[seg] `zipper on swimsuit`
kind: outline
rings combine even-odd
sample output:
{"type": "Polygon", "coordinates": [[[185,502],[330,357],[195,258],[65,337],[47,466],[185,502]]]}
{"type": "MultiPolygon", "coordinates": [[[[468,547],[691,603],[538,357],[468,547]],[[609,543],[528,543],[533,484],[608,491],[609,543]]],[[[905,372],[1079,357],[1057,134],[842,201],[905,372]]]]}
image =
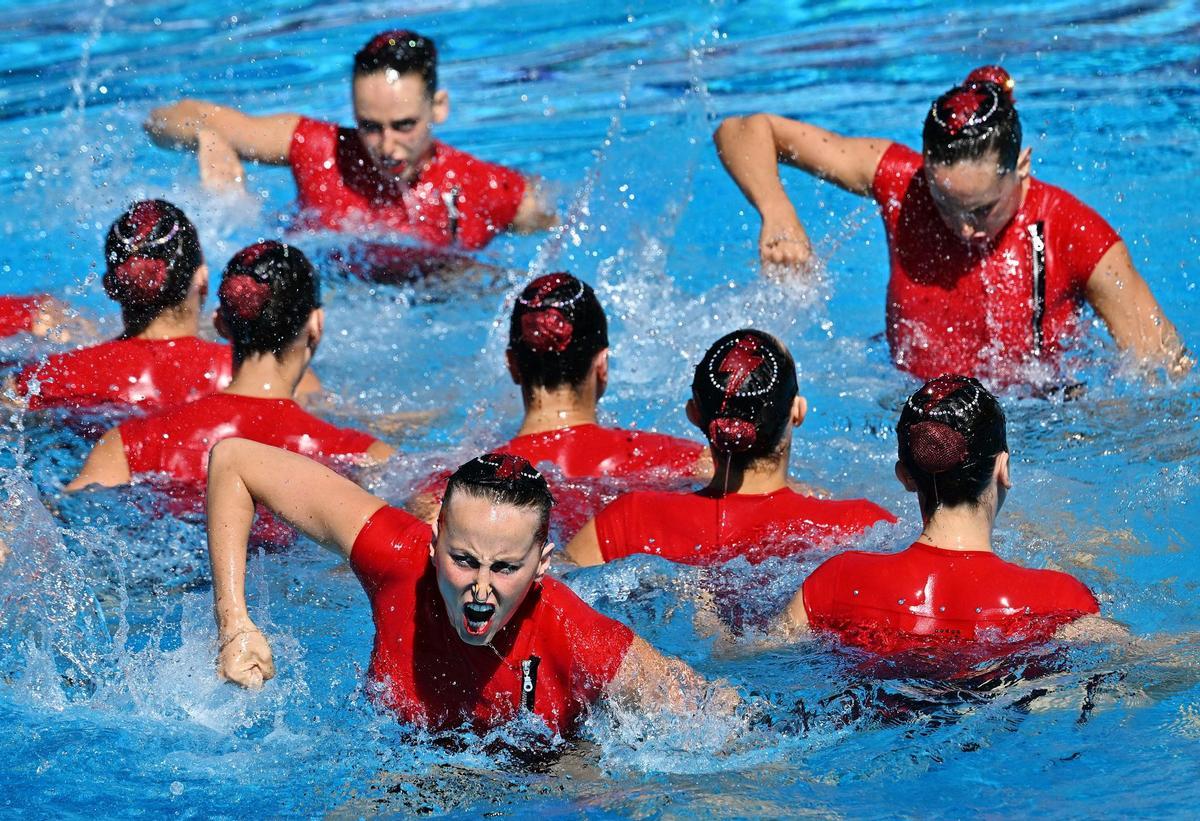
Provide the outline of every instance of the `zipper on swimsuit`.
{"type": "Polygon", "coordinates": [[[1044,343],[1045,283],[1045,232],[1044,223],[1039,221],[1026,228],[1030,236],[1032,248],[1031,270],[1032,280],[1032,322],[1033,356],[1041,357],[1044,343]]]}

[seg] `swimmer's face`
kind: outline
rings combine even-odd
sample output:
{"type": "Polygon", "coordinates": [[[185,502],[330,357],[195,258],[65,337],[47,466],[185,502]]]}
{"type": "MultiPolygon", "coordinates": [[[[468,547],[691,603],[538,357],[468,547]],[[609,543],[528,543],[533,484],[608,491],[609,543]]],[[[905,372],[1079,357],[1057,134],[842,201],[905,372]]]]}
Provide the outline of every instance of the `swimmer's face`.
{"type": "Polygon", "coordinates": [[[536,541],[539,519],[537,510],[495,502],[457,490],[442,511],[431,552],[441,595],[450,621],[463,641],[471,645],[489,644],[517,610],[535,582],[540,580],[547,569],[552,546],[536,541]]]}
{"type": "Polygon", "coordinates": [[[1029,175],[1029,149],[1020,155],[1016,168],[1010,170],[1000,167],[998,154],[993,152],[977,160],[964,160],[949,164],[925,164],[925,174],[932,197],[942,219],[949,229],[964,242],[975,245],[983,245],[995,239],[1016,214],[1020,206],[1024,181],[1029,175]]]}
{"type": "Polygon", "coordinates": [[[433,138],[432,125],[446,121],[449,111],[449,100],[445,91],[438,91],[430,98],[423,80],[418,73],[397,74],[393,69],[354,77],[352,90],[354,110],[360,139],[381,172],[409,180],[416,176],[420,163],[431,150],[433,138]]]}

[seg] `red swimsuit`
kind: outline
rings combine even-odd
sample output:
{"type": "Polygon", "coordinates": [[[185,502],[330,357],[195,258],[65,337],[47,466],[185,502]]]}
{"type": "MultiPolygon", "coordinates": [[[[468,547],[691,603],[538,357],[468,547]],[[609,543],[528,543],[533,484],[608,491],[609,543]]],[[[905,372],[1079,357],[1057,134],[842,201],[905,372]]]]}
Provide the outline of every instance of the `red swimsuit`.
{"type": "Polygon", "coordinates": [[[150,417],[129,420],[118,426],[131,475],[158,473],[178,482],[203,484],[206,478],[209,453],[216,443],[226,438],[241,437],[297,453],[327,463],[338,458],[363,455],[376,440],[365,433],[336,427],[304,411],[293,400],[261,398],[222,393],[209,396],[150,417]]]}
{"type": "Polygon", "coordinates": [[[0,296],[0,337],[5,337],[32,330],[35,319],[40,309],[40,297],[36,296],[23,297],[5,296],[0,296]]]}
{"type": "Polygon", "coordinates": [[[1035,359],[1057,364],[1065,344],[1074,336],[1085,284],[1101,258],[1121,238],[1098,214],[1061,189],[1032,179],[1018,213],[984,252],[976,252],[946,227],[930,194],[920,154],[895,143],[885,153],[877,167],[871,193],[881,207],[888,240],[891,272],[887,298],[887,334],[893,358],[898,366],[925,380],[948,372],[1013,380],[1021,364],[1035,359]]]}
{"type": "Polygon", "coordinates": [[[914,650],[955,648],[975,644],[1012,646],[1018,643],[1048,640],[1059,627],[1081,616],[1100,612],[1096,599],[1082,583],[1064,572],[1023,568],[985,551],[953,551],[917,543],[896,554],[875,554],[853,551],[836,555],[819,566],[803,583],[804,606],[813,630],[834,632],[843,642],[887,656],[914,650]]]}
{"type": "Polygon", "coordinates": [[[594,611],[562,583],[548,578],[531,590],[489,647],[464,644],[450,623],[429,555],[432,533],[428,526],[398,508],[383,507],[369,520],[357,536],[349,559],[370,600],[376,631],[369,676],[381,689],[383,701],[406,721],[434,728],[454,728],[465,722],[480,730],[508,722],[519,714],[526,701],[524,663],[536,659],[531,709],[557,734],[572,731],[618,671],[634,637],[627,627],[594,611]]]}
{"type": "Polygon", "coordinates": [[[795,556],[816,546],[847,541],[879,521],[896,521],[889,512],[866,500],[819,500],[784,488],[768,494],[731,494],[721,497],[700,493],[633,492],[620,497],[597,515],[594,521],[601,554],[608,561],[637,553],[647,553],[690,565],[715,565],[743,555],[753,564],[771,557],[795,556]]]}
{"type": "Polygon", "coordinates": [[[27,366],[17,377],[17,392],[27,397],[31,409],[61,406],[81,408],[113,403],[137,405],[146,409],[164,408],[207,395],[227,387],[232,377],[232,356],[230,347],[193,337],[179,337],[166,340],[120,339],[50,357],[46,362],[27,366]],[[35,379],[40,383],[37,395],[30,395],[30,382],[35,379]]]}
{"type": "Polygon", "coordinates": [[[426,243],[442,246],[455,245],[467,249],[480,249],[511,224],[524,197],[526,182],[519,172],[477,159],[440,142],[434,142],[434,154],[411,185],[390,182],[381,177],[354,129],[340,128],[334,124],[301,118],[292,136],[289,156],[305,227],[347,231],[369,227],[380,227],[416,236],[426,243]]]}

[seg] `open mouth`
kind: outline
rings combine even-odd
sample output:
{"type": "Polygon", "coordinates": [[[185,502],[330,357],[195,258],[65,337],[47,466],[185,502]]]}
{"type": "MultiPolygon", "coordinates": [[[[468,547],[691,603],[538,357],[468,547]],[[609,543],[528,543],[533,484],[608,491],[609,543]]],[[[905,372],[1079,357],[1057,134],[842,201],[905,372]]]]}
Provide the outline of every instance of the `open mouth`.
{"type": "Polygon", "coordinates": [[[478,636],[486,633],[495,612],[495,605],[488,603],[480,603],[470,602],[463,605],[463,619],[464,627],[468,634],[478,636]]]}

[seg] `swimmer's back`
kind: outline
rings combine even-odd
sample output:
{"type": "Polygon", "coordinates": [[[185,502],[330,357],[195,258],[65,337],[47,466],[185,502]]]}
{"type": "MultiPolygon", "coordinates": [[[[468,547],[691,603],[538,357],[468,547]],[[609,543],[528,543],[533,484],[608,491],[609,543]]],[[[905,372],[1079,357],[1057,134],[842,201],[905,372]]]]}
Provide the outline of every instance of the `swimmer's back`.
{"type": "Polygon", "coordinates": [[[661,472],[686,477],[695,476],[697,463],[706,449],[698,443],[672,436],[653,432],[602,427],[596,424],[581,424],[552,431],[518,436],[497,450],[520,455],[535,465],[551,463],[567,478],[600,477],[626,477],[644,473],[661,472]]]}
{"type": "Polygon", "coordinates": [[[889,512],[865,499],[824,500],[802,495],[786,487],[768,494],[729,494],[717,497],[706,493],[632,492],[620,497],[595,517],[597,543],[605,562],[641,552],[692,565],[719,564],[741,555],[754,564],[775,556],[799,555],[816,547],[851,539],[879,521],[896,521],[889,512]]]}
{"type": "Polygon", "coordinates": [[[46,362],[27,366],[17,377],[17,392],[28,397],[30,409],[57,407],[87,408],[108,404],[135,405],[145,409],[165,408],[207,395],[227,387],[232,377],[232,355],[229,346],[193,337],[178,337],[170,339],[119,339],[49,357],[46,362]],[[39,383],[37,395],[29,395],[33,379],[39,383]]]}
{"type": "Polygon", "coordinates": [[[908,548],[895,554],[875,554],[853,551],[834,556],[818,567],[803,583],[804,607],[813,630],[833,632],[845,643],[883,654],[968,642],[994,642],[1038,641],[1050,638],[1059,627],[1084,615],[1099,613],[1099,604],[1085,585],[1064,572],[1019,567],[987,551],[952,551],[916,542],[908,548]]]}

